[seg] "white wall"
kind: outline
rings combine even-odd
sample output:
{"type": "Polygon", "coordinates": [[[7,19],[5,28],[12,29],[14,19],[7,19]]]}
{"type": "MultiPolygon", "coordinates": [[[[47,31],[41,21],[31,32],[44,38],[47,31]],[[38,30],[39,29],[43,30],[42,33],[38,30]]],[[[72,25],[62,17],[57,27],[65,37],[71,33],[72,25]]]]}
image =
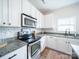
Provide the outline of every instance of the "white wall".
{"type": "MultiPolygon", "coordinates": [[[[77,17],[76,24],[76,31],[79,32],[79,3],[72,5],[62,8],[56,10],[52,13],[54,17],[52,20],[54,20],[53,24],[54,22],[53,26],[56,26],[52,28],[54,28],[54,30],[57,30],[57,19],[65,18],[70,17],[76,16],[77,17]]],[[[49,15],[50,15],[50,14],[49,13],[49,15]]],[[[52,17],[52,16],[51,15],[51,17],[52,17]]]]}

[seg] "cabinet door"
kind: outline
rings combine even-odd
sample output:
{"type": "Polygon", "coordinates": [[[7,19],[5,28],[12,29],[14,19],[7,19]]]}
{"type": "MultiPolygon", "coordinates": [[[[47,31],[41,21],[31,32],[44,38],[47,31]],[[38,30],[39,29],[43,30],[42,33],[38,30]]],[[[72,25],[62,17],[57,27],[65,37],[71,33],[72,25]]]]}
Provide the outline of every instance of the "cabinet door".
{"type": "Polygon", "coordinates": [[[41,12],[40,14],[40,20],[39,18],[40,22],[40,28],[44,28],[43,24],[44,25],[45,24],[41,22],[44,20],[44,16],[41,12]]]}
{"type": "Polygon", "coordinates": [[[29,15],[35,18],[35,9],[33,5],[31,3],[31,9],[30,7],[31,14],[29,15]]]}
{"type": "Polygon", "coordinates": [[[30,7],[31,5],[30,10],[30,16],[31,16],[37,19],[36,17],[36,13],[37,9],[30,3],[30,7]]]}
{"type": "Polygon", "coordinates": [[[27,59],[27,49],[26,48],[28,47],[25,46],[15,51],[13,51],[13,52],[6,55],[1,58],[0,59],[27,59]]]}
{"type": "Polygon", "coordinates": [[[52,36],[47,36],[47,38],[46,42],[47,40],[46,45],[48,47],[56,50],[57,48],[56,41],[58,41],[54,38],[57,38],[52,36]]]}
{"type": "Polygon", "coordinates": [[[46,36],[44,36],[40,39],[41,41],[41,52],[45,49],[46,43],[46,36]]]}
{"type": "Polygon", "coordinates": [[[72,53],[72,49],[70,44],[67,38],[63,38],[50,36],[47,36],[46,45],[48,47],[59,51],[62,52],[66,53],[71,55],[72,53]]]}
{"type": "Polygon", "coordinates": [[[21,0],[9,0],[9,22],[10,26],[20,27],[21,26],[20,22],[21,24],[21,0]]]}
{"type": "Polygon", "coordinates": [[[55,26],[53,19],[54,21],[54,15],[52,14],[48,14],[50,15],[45,15],[44,18],[45,19],[44,22],[45,23],[44,26],[46,28],[53,28],[53,26],[55,26]]]}
{"type": "Polygon", "coordinates": [[[2,8],[3,7],[2,11],[3,9],[2,13],[3,17],[2,18],[2,26],[8,26],[8,0],[3,0],[2,6],[3,4],[2,8]]]}
{"type": "Polygon", "coordinates": [[[40,13],[37,9],[36,11],[37,23],[36,27],[39,28],[40,28],[40,13]]]}
{"type": "Polygon", "coordinates": [[[44,23],[43,25],[42,23],[43,21],[43,17],[44,17],[42,13],[38,11],[37,12],[37,28],[43,28],[44,23]]]}
{"type": "Polygon", "coordinates": [[[3,13],[2,15],[3,11],[3,7],[2,3],[3,5],[3,0],[0,0],[0,26],[2,26],[2,21],[3,17],[2,19],[3,15],[3,13]]]}
{"type": "Polygon", "coordinates": [[[36,15],[37,13],[37,9],[27,0],[23,0],[22,5],[22,12],[33,17],[37,19],[36,15]]]}
{"type": "Polygon", "coordinates": [[[36,18],[38,21],[38,15],[37,14],[39,13],[38,9],[36,9],[32,4],[32,10],[31,8],[32,14],[31,12],[32,16],[32,17],[36,18]]]}
{"type": "Polygon", "coordinates": [[[57,39],[57,43],[58,47],[57,45],[57,50],[61,51],[62,52],[67,52],[67,50],[68,46],[67,48],[66,38],[62,38],[58,37],[55,39],[57,39]]]}
{"type": "Polygon", "coordinates": [[[67,38],[63,38],[57,37],[57,46],[58,44],[57,49],[58,50],[65,53],[69,54],[73,54],[71,53],[72,51],[72,49],[69,42],[67,38]]]}
{"type": "Polygon", "coordinates": [[[28,0],[22,0],[22,12],[28,15],[32,14],[31,13],[31,5],[28,0]]]}
{"type": "Polygon", "coordinates": [[[72,49],[71,44],[68,40],[67,44],[68,50],[67,48],[67,53],[71,55],[72,55],[72,49]]]}

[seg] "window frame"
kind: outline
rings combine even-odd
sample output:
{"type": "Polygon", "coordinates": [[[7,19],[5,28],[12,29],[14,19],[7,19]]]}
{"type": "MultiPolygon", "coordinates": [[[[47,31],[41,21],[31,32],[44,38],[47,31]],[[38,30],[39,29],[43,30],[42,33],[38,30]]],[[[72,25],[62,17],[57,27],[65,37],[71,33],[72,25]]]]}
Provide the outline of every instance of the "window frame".
{"type": "Polygon", "coordinates": [[[74,26],[74,31],[70,31],[73,32],[77,31],[76,30],[76,23],[77,17],[75,16],[71,16],[73,17],[62,18],[58,19],[57,22],[57,31],[62,32],[66,31],[64,30],[60,31],[58,28],[60,27],[58,26],[70,26],[68,25],[72,26],[70,25],[74,26]],[[66,24],[66,23],[62,25],[59,25],[58,21],[60,20],[64,20],[69,18],[73,18],[74,19],[74,23],[72,24],[66,24]]]}

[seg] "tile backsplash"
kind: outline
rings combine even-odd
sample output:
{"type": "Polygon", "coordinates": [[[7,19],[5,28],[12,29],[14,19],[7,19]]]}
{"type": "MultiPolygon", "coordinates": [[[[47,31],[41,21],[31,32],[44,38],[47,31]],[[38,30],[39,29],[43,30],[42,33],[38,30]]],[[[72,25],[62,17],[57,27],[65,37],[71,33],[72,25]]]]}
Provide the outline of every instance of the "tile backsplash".
{"type": "Polygon", "coordinates": [[[17,36],[17,32],[20,31],[21,28],[17,28],[13,27],[15,28],[9,27],[0,27],[0,39],[4,39],[8,38],[15,37],[17,36]]]}
{"type": "Polygon", "coordinates": [[[28,32],[32,33],[34,31],[37,33],[40,31],[35,28],[29,28],[25,27],[27,28],[14,27],[0,27],[0,40],[7,39],[8,38],[12,38],[17,36],[17,32],[21,31],[21,29],[26,32],[28,31],[28,32]]]}

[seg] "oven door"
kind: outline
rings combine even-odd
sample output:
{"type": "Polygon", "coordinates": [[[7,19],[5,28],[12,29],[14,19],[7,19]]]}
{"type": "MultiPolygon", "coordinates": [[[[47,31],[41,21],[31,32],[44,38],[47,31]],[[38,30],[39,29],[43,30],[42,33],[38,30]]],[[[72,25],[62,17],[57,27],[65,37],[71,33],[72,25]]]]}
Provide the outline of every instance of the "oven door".
{"type": "Polygon", "coordinates": [[[31,59],[33,59],[37,58],[35,59],[39,58],[38,59],[40,58],[40,41],[37,41],[31,44],[29,44],[28,49],[28,55],[29,59],[33,58],[31,59]]]}
{"type": "Polygon", "coordinates": [[[31,46],[31,57],[36,53],[39,51],[40,47],[40,41],[31,46]]]}

